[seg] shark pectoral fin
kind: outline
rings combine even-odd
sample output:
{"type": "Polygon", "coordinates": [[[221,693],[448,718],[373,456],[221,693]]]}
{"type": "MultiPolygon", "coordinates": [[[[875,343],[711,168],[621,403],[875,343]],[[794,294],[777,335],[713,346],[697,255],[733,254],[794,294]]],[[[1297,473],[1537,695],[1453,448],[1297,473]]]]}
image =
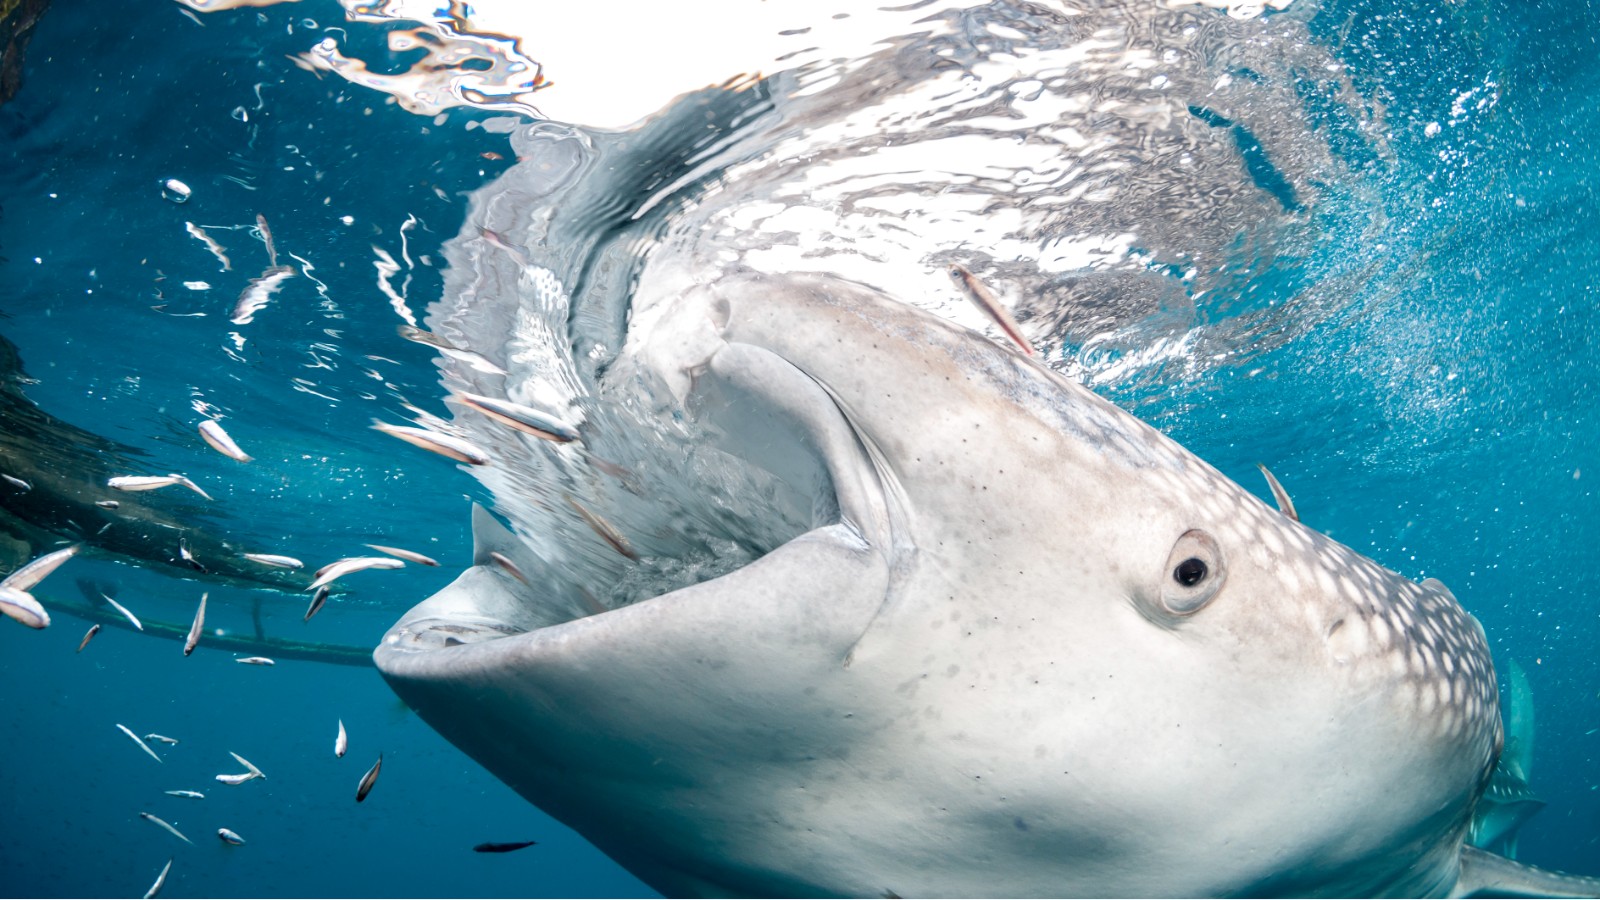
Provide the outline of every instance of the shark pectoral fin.
{"type": "Polygon", "coordinates": [[[1600,878],[1577,876],[1541,869],[1465,845],[1461,852],[1460,872],[1455,886],[1449,895],[1453,897],[1492,896],[1500,897],[1600,897],[1600,878]]]}

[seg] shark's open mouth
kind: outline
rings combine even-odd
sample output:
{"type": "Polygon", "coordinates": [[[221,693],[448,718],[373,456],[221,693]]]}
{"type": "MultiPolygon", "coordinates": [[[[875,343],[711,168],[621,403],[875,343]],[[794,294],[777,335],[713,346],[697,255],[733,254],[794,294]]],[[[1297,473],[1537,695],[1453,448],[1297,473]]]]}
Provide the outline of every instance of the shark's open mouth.
{"type": "Polygon", "coordinates": [[[596,566],[589,555],[566,554],[553,562],[479,506],[474,513],[475,563],[448,591],[451,603],[431,601],[405,618],[388,639],[389,646],[422,650],[443,649],[555,628],[583,618],[620,611],[736,571],[815,529],[838,527],[864,541],[884,534],[886,505],[872,453],[835,400],[821,384],[773,352],[748,344],[724,343],[694,366],[677,420],[694,441],[689,465],[677,467],[681,482],[651,466],[640,466],[652,476],[629,499],[660,502],[628,505],[616,520],[565,494],[568,509],[615,552],[596,566]],[[691,492],[675,489],[697,478],[702,485],[691,492]],[[741,497],[723,493],[730,484],[744,488],[741,497]],[[614,562],[626,552],[635,555],[619,568],[614,562]]]}

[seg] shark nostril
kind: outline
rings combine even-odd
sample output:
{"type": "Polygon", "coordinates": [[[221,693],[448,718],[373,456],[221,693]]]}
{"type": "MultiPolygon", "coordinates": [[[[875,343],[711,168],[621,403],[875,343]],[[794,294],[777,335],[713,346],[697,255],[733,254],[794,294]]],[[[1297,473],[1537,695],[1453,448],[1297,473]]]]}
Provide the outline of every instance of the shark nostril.
{"type": "Polygon", "coordinates": [[[1345,625],[1345,618],[1340,618],[1329,625],[1325,634],[1325,638],[1330,639],[1345,625]]]}

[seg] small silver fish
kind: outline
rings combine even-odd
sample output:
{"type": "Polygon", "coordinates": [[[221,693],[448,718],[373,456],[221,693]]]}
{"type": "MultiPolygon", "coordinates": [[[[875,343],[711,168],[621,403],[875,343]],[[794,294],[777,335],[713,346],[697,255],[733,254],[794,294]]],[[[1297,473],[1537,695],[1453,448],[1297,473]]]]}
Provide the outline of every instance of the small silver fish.
{"type": "Polygon", "coordinates": [[[215,776],[215,780],[228,785],[238,785],[260,777],[252,771],[240,774],[220,774],[215,776]]]}
{"type": "Polygon", "coordinates": [[[26,491],[31,490],[31,485],[26,481],[8,474],[0,473],[0,478],[22,491],[26,491]]]}
{"type": "Polygon", "coordinates": [[[357,803],[363,802],[374,785],[380,773],[382,762],[382,754],[380,753],[376,762],[366,773],[359,782],[356,798],[357,803]]]}
{"type": "Polygon", "coordinates": [[[331,591],[330,586],[324,585],[317,589],[303,617],[303,621],[307,621],[319,611],[323,606],[328,598],[331,591]]]}
{"type": "Polygon", "coordinates": [[[0,586],[0,613],[30,628],[41,630],[49,626],[51,620],[48,613],[30,593],[10,587],[0,586]]]}
{"type": "Polygon", "coordinates": [[[181,474],[172,473],[164,476],[120,476],[109,479],[107,485],[114,489],[125,491],[144,491],[179,485],[189,488],[208,500],[214,499],[192,481],[181,474]]]}
{"type": "Polygon", "coordinates": [[[207,568],[196,559],[188,549],[185,543],[180,540],[179,551],[180,561],[189,567],[197,571],[204,573],[208,572],[207,568]]]}
{"type": "Polygon", "coordinates": [[[222,428],[215,420],[207,419],[198,424],[198,430],[203,440],[214,449],[226,456],[239,462],[247,463],[251,462],[253,458],[244,452],[222,428]]]}
{"type": "Polygon", "coordinates": [[[169,859],[156,880],[143,896],[144,900],[150,900],[157,897],[164,885],[174,859],[169,857],[169,859]]]}
{"type": "Polygon", "coordinates": [[[531,587],[531,583],[521,569],[508,557],[497,551],[490,551],[488,555],[490,560],[500,567],[517,580],[531,587]]]}
{"type": "Polygon", "coordinates": [[[117,510],[120,506],[120,502],[113,500],[99,500],[94,504],[99,507],[110,510],[117,510]]]}
{"type": "Polygon", "coordinates": [[[176,745],[181,742],[177,739],[171,738],[163,735],[151,733],[144,736],[144,740],[149,741],[154,740],[169,745],[176,745]]]}
{"type": "Polygon", "coordinates": [[[404,561],[385,557],[358,557],[341,560],[319,570],[322,574],[305,590],[314,590],[330,583],[347,574],[368,569],[398,569],[404,567],[404,561]]]}
{"type": "Polygon", "coordinates": [[[91,640],[98,634],[102,627],[99,623],[95,623],[88,629],[77,648],[76,652],[81,653],[91,640]]]}
{"type": "Polygon", "coordinates": [[[231,263],[226,255],[225,250],[217,241],[212,238],[200,227],[190,222],[185,222],[186,230],[190,235],[203,242],[209,251],[221,262],[223,271],[231,271],[231,263]]]}
{"type": "Polygon", "coordinates": [[[247,760],[235,753],[229,751],[230,755],[250,772],[253,776],[265,779],[266,777],[260,769],[247,760]]]}
{"type": "Polygon", "coordinates": [[[485,465],[491,460],[483,450],[463,439],[422,428],[390,425],[376,420],[373,428],[419,447],[460,462],[472,465],[485,465]]]}
{"type": "Polygon", "coordinates": [[[193,799],[204,799],[204,794],[200,792],[191,790],[170,790],[163,792],[170,796],[193,799]]]}
{"type": "Polygon", "coordinates": [[[137,630],[142,632],[144,630],[141,622],[133,613],[106,594],[102,592],[100,596],[104,601],[115,609],[129,621],[137,630]]]}
{"type": "Polygon", "coordinates": [[[208,592],[202,594],[193,622],[186,638],[183,652],[185,657],[191,654],[199,642],[204,625],[204,619],[208,592]]]}
{"type": "Polygon", "coordinates": [[[637,561],[639,557],[625,537],[607,520],[589,510],[569,495],[563,494],[564,499],[605,542],[621,555],[631,560],[637,561]]]}
{"type": "Polygon", "coordinates": [[[455,397],[469,407],[505,425],[546,440],[558,443],[567,443],[578,439],[580,435],[576,429],[548,413],[515,402],[462,392],[455,397]]]}
{"type": "Polygon", "coordinates": [[[1035,355],[1034,349],[1022,333],[1019,325],[983,282],[978,279],[971,271],[959,264],[952,264],[949,270],[952,277],[963,286],[972,302],[1000,328],[1002,332],[1028,356],[1035,355]]]}
{"type": "Polygon", "coordinates": [[[244,325],[253,321],[254,314],[266,306],[285,280],[295,274],[295,270],[288,266],[271,266],[258,277],[251,279],[245,290],[241,293],[230,319],[233,324],[244,325]]]}
{"type": "Polygon", "coordinates": [[[341,719],[338,723],[338,731],[335,742],[334,751],[337,758],[341,758],[345,755],[348,745],[347,733],[341,719]]]}
{"type": "Polygon", "coordinates": [[[160,818],[145,812],[139,812],[140,817],[155,824],[182,840],[192,845],[193,842],[174,827],[160,818]]]}
{"type": "Polygon", "coordinates": [[[258,213],[256,217],[257,229],[269,255],[269,265],[277,267],[277,253],[271,231],[264,216],[258,213]]]}
{"type": "Polygon", "coordinates": [[[159,763],[164,761],[141,738],[125,726],[119,723],[115,726],[124,733],[149,755],[159,763]]]}
{"type": "Polygon", "coordinates": [[[436,568],[440,564],[431,557],[416,552],[394,547],[372,544],[364,544],[370,548],[405,561],[436,568]]]}
{"type": "Polygon", "coordinates": [[[235,659],[235,663],[262,666],[275,666],[275,661],[269,658],[256,656],[240,658],[235,659]]]}
{"type": "Polygon", "coordinates": [[[41,581],[77,553],[81,545],[75,544],[68,547],[39,557],[20,567],[0,581],[0,587],[8,588],[23,592],[29,591],[41,581]]]}
{"type": "Polygon", "coordinates": [[[244,558],[260,564],[279,568],[298,569],[303,568],[303,562],[295,558],[281,555],[269,554],[245,553],[244,558]]]}
{"type": "Polygon", "coordinates": [[[217,833],[220,839],[224,842],[231,845],[237,846],[246,844],[245,840],[236,833],[227,828],[219,828],[217,833]]]}
{"type": "Polygon", "coordinates": [[[358,558],[359,557],[342,557],[321,567],[313,573],[314,578],[320,578],[333,569],[334,567],[358,558]]]}

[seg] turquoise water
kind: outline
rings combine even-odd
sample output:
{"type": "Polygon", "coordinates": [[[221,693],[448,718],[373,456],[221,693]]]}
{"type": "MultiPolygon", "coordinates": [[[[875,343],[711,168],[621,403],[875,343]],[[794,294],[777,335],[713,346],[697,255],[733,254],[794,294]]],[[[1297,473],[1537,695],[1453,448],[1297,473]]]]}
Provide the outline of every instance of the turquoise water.
{"type": "MultiPolygon", "coordinates": [[[[339,26],[348,52],[403,69],[404,55],[384,57],[379,30],[345,23],[339,7],[314,2],[185,18],[175,3],[132,15],[123,5],[56,2],[28,45],[22,90],[0,113],[0,331],[18,349],[27,400],[56,421],[39,436],[11,423],[7,438],[27,438],[45,477],[186,472],[218,499],[208,504],[178,488],[136,499],[242,549],[291,554],[315,565],[381,542],[427,552],[444,565],[356,575],[317,618],[302,623],[303,596],[185,578],[169,563],[85,552],[40,588],[56,620],[44,633],[0,628],[0,671],[6,676],[0,860],[5,895],[124,895],[145,890],[169,855],[176,858],[165,896],[617,895],[648,889],[490,777],[404,709],[370,668],[283,658],[272,668],[244,666],[206,644],[186,659],[174,642],[108,627],[79,655],[84,580],[153,621],[187,624],[202,590],[210,592],[208,626],[230,633],[362,649],[469,562],[468,505],[493,495],[451,464],[367,429],[372,420],[446,414],[432,348],[400,338],[395,306],[379,287],[376,246],[400,265],[390,284],[418,317],[450,288],[445,248],[516,157],[483,110],[416,115],[367,90],[287,61],[339,26]],[[269,265],[265,244],[247,231],[260,214],[300,272],[246,325],[228,322],[239,293],[269,265]],[[194,439],[202,410],[221,419],[257,462],[234,464],[194,439]],[[157,765],[117,729],[179,737],[157,765]],[[232,788],[212,776],[239,770],[229,750],[254,761],[269,777],[232,788]],[[364,804],[353,803],[356,782],[381,751],[384,774],[364,804]],[[196,841],[192,849],[139,819],[142,810],[167,819],[196,841]],[[526,840],[540,844],[505,856],[471,852],[478,842],[526,840]],[[229,271],[184,226],[193,222],[227,249],[229,271]],[[338,721],[350,730],[350,755],[331,754],[338,721]],[[183,204],[162,195],[168,178],[192,190],[183,204]],[[230,848],[211,837],[222,826],[248,841],[230,848]],[[204,790],[204,801],[165,796],[171,789],[204,790]]],[[[1194,128],[1218,138],[1205,175],[1232,186],[1201,207],[1160,157],[1122,175],[1148,262],[1015,277],[1049,300],[1018,305],[1039,349],[1260,494],[1259,460],[1287,484],[1306,522],[1406,575],[1439,577],[1484,624],[1501,670],[1514,658],[1527,670],[1539,717],[1531,788],[1549,804],[1523,827],[1520,859],[1593,874],[1600,864],[1600,614],[1590,596],[1588,550],[1600,541],[1592,484],[1600,475],[1600,425],[1595,412],[1600,265],[1594,177],[1600,12],[1587,3],[1325,4],[1277,20],[1306,46],[1283,39],[1231,70],[1264,86],[1231,108],[1196,110],[1194,128]],[[1342,63],[1350,94],[1312,60],[1342,63]],[[1204,290],[1169,275],[1193,264],[1204,290]],[[1193,226],[1161,233],[1163,214],[1193,226]],[[1173,248],[1215,239],[1184,259],[1173,248]],[[1117,307],[1129,290],[1153,300],[1117,307]]],[[[627,208],[658,187],[650,172],[583,183],[616,207],[568,211],[569,260],[596,306],[615,298],[587,264],[629,254],[627,208]]],[[[726,164],[710,177],[732,200],[782,188],[790,170],[750,177],[726,164]]],[[[674,144],[654,157],[596,134],[600,159],[650,160],[672,172],[674,144]]],[[[754,157],[768,139],[720,122],[734,159],[754,157]]],[[[84,530],[13,498],[39,528],[84,530]]],[[[679,239],[694,216],[662,213],[662,233],[679,239]]],[[[756,110],[809,123],[823,112],[756,110]]],[[[870,108],[875,99],[844,93],[840,107],[870,108]]]]}

